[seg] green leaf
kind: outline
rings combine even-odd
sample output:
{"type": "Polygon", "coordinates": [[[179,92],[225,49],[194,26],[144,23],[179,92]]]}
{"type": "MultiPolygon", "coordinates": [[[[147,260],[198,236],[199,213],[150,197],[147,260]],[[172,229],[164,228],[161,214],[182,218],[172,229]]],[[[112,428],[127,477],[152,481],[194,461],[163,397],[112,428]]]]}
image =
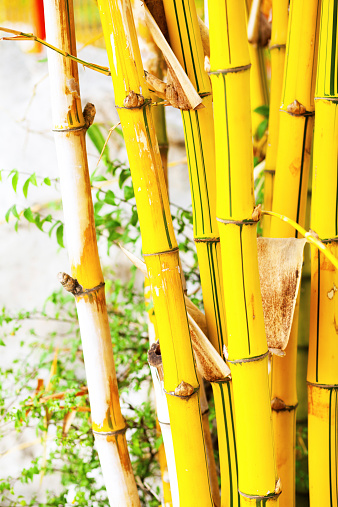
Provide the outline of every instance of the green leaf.
{"type": "Polygon", "coordinates": [[[116,205],[115,198],[115,194],[110,190],[108,190],[105,195],[104,200],[106,203],[114,206],[116,205]]]}
{"type": "Polygon", "coordinates": [[[12,214],[13,214],[15,218],[19,219],[19,215],[16,208],[16,205],[13,205],[11,209],[12,210],[12,214]]]}
{"type": "Polygon", "coordinates": [[[261,139],[265,132],[268,126],[268,121],[269,120],[265,119],[258,125],[257,130],[257,135],[258,139],[261,139]]]}
{"type": "Polygon", "coordinates": [[[45,179],[44,177],[43,183],[48,186],[51,186],[51,182],[49,178],[47,176],[45,179]]]}
{"type": "MultiPolygon", "coordinates": [[[[98,125],[94,123],[93,125],[88,128],[87,132],[89,137],[93,143],[98,152],[101,154],[106,139],[102,133],[101,129],[98,125]]],[[[103,154],[108,157],[109,153],[108,146],[106,146],[103,154]]]]}
{"type": "Polygon", "coordinates": [[[134,207],[130,221],[131,225],[136,226],[136,225],[138,221],[138,215],[136,207],[135,209],[134,207]]]}
{"type": "Polygon", "coordinates": [[[17,189],[18,178],[19,180],[19,175],[17,171],[16,171],[13,176],[12,179],[12,186],[15,193],[17,189]]]}
{"type": "Polygon", "coordinates": [[[34,223],[35,221],[32,211],[30,208],[26,208],[23,213],[24,216],[29,222],[34,223]]]}
{"type": "Polygon", "coordinates": [[[267,105],[263,105],[258,107],[253,111],[261,115],[266,117],[267,119],[269,116],[269,106],[267,105]]]}
{"type": "Polygon", "coordinates": [[[120,188],[122,188],[124,182],[131,176],[130,171],[129,169],[122,169],[120,175],[119,174],[119,179],[118,183],[120,188]]]}
{"type": "Polygon", "coordinates": [[[134,197],[134,190],[132,186],[125,185],[124,188],[124,196],[126,200],[128,200],[134,197]]]}
{"type": "Polygon", "coordinates": [[[29,183],[30,185],[30,176],[25,182],[23,186],[23,193],[25,198],[27,198],[29,183]]]}
{"type": "Polygon", "coordinates": [[[64,248],[63,237],[63,224],[62,224],[60,225],[59,225],[56,231],[56,236],[58,244],[63,248],[64,248]]]}
{"type": "Polygon", "coordinates": [[[60,224],[60,221],[56,221],[49,230],[48,233],[49,237],[51,237],[51,235],[55,227],[57,227],[58,224],[60,224]]]}
{"type": "Polygon", "coordinates": [[[33,173],[30,177],[30,182],[35,186],[37,186],[37,182],[35,173],[33,173]]]}
{"type": "Polygon", "coordinates": [[[2,339],[0,337],[0,346],[6,346],[6,345],[2,339]]]}

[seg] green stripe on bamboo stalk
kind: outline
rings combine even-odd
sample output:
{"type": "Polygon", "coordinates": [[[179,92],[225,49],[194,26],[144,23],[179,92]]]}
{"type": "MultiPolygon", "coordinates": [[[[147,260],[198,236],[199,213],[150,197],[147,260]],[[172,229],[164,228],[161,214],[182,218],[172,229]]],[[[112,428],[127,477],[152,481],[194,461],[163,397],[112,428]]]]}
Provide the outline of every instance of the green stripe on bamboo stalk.
{"type": "MultiPolygon", "coordinates": [[[[224,344],[227,344],[225,314],[223,298],[221,258],[218,227],[216,221],[216,199],[213,113],[210,81],[204,69],[204,56],[194,1],[188,0],[163,0],[171,46],[176,56],[185,69],[190,79],[201,95],[208,94],[203,100],[204,109],[194,111],[182,111],[193,209],[194,236],[199,263],[202,289],[209,339],[222,357],[224,344]]],[[[230,389],[225,382],[216,386],[212,381],[212,387],[214,392],[221,468],[222,505],[228,505],[231,497],[234,506],[239,505],[237,491],[237,461],[234,436],[233,418],[228,418],[224,406],[225,399],[228,412],[231,401],[230,389]],[[220,389],[222,398],[218,394],[220,389]],[[229,468],[232,472],[229,476],[229,468]]],[[[214,492],[214,502],[218,499],[214,492]]]]}
{"type": "MultiPolygon", "coordinates": [[[[337,476],[337,429],[338,425],[337,404],[338,365],[336,291],[338,285],[337,274],[338,264],[334,268],[321,253],[312,249],[311,270],[312,274],[311,287],[310,336],[308,366],[308,406],[309,444],[309,492],[311,504],[336,505],[338,500],[337,476]]],[[[323,0],[321,7],[321,16],[318,61],[318,68],[315,100],[316,118],[313,161],[314,167],[313,173],[311,227],[324,240],[327,250],[337,258],[338,252],[337,217],[338,201],[337,189],[338,121],[337,101],[338,97],[337,78],[337,20],[338,2],[323,0]]]]}
{"type": "Polygon", "coordinates": [[[257,254],[256,226],[253,222],[252,215],[254,207],[250,93],[249,56],[246,32],[245,7],[244,2],[228,1],[209,1],[210,38],[211,46],[211,74],[214,102],[216,153],[217,197],[217,212],[222,250],[222,263],[229,346],[229,353],[233,361],[246,361],[239,363],[231,364],[234,397],[239,478],[239,490],[241,494],[241,505],[251,505],[254,500],[258,505],[278,502],[275,496],[270,498],[267,492],[280,493],[274,460],[267,364],[267,349],[259,282],[257,254]],[[261,357],[258,362],[251,359],[261,357]]]}
{"type": "Polygon", "coordinates": [[[198,385],[184,301],[176,239],[175,240],[159,151],[154,131],[149,102],[149,94],[145,80],[130,4],[128,0],[98,0],[113,81],[115,96],[127,149],[141,228],[143,249],[152,288],[152,293],[158,326],[164,372],[164,386],[167,396],[173,439],[181,505],[193,506],[201,503],[212,506],[198,392],[198,385]],[[134,109],[128,108],[133,103],[134,109]]]}
{"type": "MultiPolygon", "coordinates": [[[[88,126],[82,113],[79,87],[77,62],[58,54],[53,50],[49,50],[48,59],[51,89],[54,131],[60,175],[62,197],[67,239],[67,246],[72,272],[72,278],[63,273],[58,277],[63,285],[75,295],[82,343],[91,408],[92,425],[110,505],[124,505],[132,507],[140,505],[127,447],[125,435],[126,425],[120,409],[112,346],[105,298],[104,285],[97,247],[91,190],[85,142],[85,134],[88,126]]],[[[52,43],[60,47],[64,53],[76,54],[73,8],[72,2],[65,0],[45,0],[45,15],[47,36],[52,43]]]]}

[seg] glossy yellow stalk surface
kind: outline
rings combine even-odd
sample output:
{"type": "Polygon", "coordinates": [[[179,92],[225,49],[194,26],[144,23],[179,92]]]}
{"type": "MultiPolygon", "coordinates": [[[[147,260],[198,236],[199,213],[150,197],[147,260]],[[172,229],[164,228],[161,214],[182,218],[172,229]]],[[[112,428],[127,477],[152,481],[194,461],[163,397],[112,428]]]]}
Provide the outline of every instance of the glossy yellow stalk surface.
{"type": "MultiPolygon", "coordinates": [[[[303,226],[305,221],[309,169],[314,117],[314,93],[316,66],[316,41],[319,4],[318,0],[292,0],[290,11],[284,79],[280,116],[279,135],[273,201],[273,211],[284,215],[303,226]]],[[[271,388],[277,467],[283,487],[283,493],[280,500],[281,507],[290,507],[295,505],[295,452],[297,395],[296,388],[297,338],[298,306],[296,306],[290,338],[286,350],[285,357],[274,357],[272,365],[271,388]]],[[[279,238],[298,237],[298,232],[285,222],[272,218],[270,236],[279,238]]]]}
{"type": "MultiPolygon", "coordinates": [[[[104,282],[97,247],[91,191],[85,142],[86,126],[81,107],[77,63],[50,50],[48,59],[51,88],[53,121],[61,185],[61,190],[67,237],[67,247],[73,276],[83,288],[76,296],[76,302],[82,342],[91,409],[92,427],[111,507],[120,506],[136,507],[140,505],[136,486],[132,470],[125,437],[126,425],[120,409],[112,346],[105,299],[104,282]]],[[[72,1],[62,0],[45,0],[45,15],[48,40],[70,54],[76,55],[75,33],[72,1]]]]}
{"type": "Polygon", "coordinates": [[[99,5],[114,87],[116,105],[118,108],[130,164],[141,229],[143,250],[148,271],[158,328],[164,372],[164,387],[167,397],[173,439],[181,506],[212,505],[199,401],[198,384],[185,307],[179,264],[178,250],[173,229],[164,177],[149,102],[150,97],[146,84],[129,0],[99,0],[99,5]]]}
{"type": "MultiPolygon", "coordinates": [[[[288,22],[288,14],[289,0],[273,0],[272,5],[272,31],[270,44],[271,66],[271,86],[269,116],[268,139],[267,146],[265,168],[264,197],[264,208],[268,210],[272,210],[272,204],[273,192],[277,155],[280,113],[279,112],[281,101],[283,82],[284,67],[288,22]]],[[[263,232],[264,236],[268,237],[270,232],[270,227],[271,221],[270,217],[265,216],[263,220],[263,232]]]]}
{"type": "MultiPolygon", "coordinates": [[[[250,92],[252,115],[252,131],[255,136],[258,126],[265,119],[262,115],[256,112],[255,109],[263,105],[269,105],[269,91],[266,68],[264,52],[265,51],[264,47],[261,47],[254,43],[249,43],[249,57],[251,62],[250,79],[250,92]]],[[[247,13],[249,16],[252,0],[246,0],[247,13]]]]}
{"type": "MultiPolygon", "coordinates": [[[[310,505],[336,505],[338,501],[338,404],[337,400],[338,388],[338,358],[337,325],[338,320],[337,291],[338,284],[337,269],[318,251],[312,249],[312,265],[310,329],[308,372],[308,409],[310,505]]],[[[336,256],[338,255],[337,196],[338,115],[337,62],[337,25],[338,1],[322,0],[315,109],[316,113],[316,120],[314,140],[312,202],[311,227],[326,244],[327,248],[336,256]]]]}
{"type": "MultiPolygon", "coordinates": [[[[209,339],[219,353],[223,358],[223,345],[227,344],[225,315],[222,284],[221,257],[218,228],[216,220],[216,177],[213,111],[210,80],[204,69],[204,57],[195,5],[192,0],[164,0],[164,5],[171,47],[199,94],[203,97],[204,109],[182,111],[192,200],[194,235],[199,264],[204,305],[209,339]]],[[[235,447],[234,417],[226,417],[227,412],[232,414],[231,389],[226,382],[217,384],[212,383],[213,390],[217,392],[215,399],[221,473],[222,506],[227,506],[230,502],[234,507],[238,505],[237,480],[237,463],[235,447]]],[[[220,502],[214,488],[213,496],[216,505],[220,502]]]]}
{"type": "Polygon", "coordinates": [[[250,91],[250,67],[248,45],[246,33],[245,6],[244,1],[210,1],[209,7],[211,54],[211,74],[214,102],[217,180],[217,210],[222,250],[222,261],[229,350],[229,361],[232,374],[236,425],[236,440],[238,459],[239,492],[241,497],[241,505],[263,505],[278,504],[278,486],[274,458],[267,362],[267,348],[260,291],[257,256],[256,223],[251,219],[254,208],[250,91]]]}

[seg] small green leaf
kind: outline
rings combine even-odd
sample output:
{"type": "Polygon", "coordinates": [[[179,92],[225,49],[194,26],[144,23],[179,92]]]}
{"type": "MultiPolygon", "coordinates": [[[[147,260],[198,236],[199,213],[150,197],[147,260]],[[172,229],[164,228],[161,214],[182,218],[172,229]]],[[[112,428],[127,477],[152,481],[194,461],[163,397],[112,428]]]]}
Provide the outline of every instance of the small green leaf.
{"type": "Polygon", "coordinates": [[[33,173],[30,177],[30,182],[35,186],[37,186],[37,182],[35,173],[33,173]]]}
{"type": "MultiPolygon", "coordinates": [[[[46,58],[41,58],[43,59],[39,59],[38,62],[40,63],[44,63],[48,61],[48,59],[46,58]]],[[[25,503],[24,505],[26,505],[25,503]]]]}
{"type": "Polygon", "coordinates": [[[263,105],[258,107],[253,111],[261,115],[266,117],[267,119],[269,116],[269,106],[267,105],[263,105]]]}
{"type": "Polygon", "coordinates": [[[123,191],[124,189],[124,196],[126,200],[128,200],[134,197],[134,190],[132,186],[125,185],[123,191]]]}
{"type": "Polygon", "coordinates": [[[56,236],[58,244],[63,248],[64,248],[63,237],[63,224],[62,224],[60,225],[59,225],[56,231],[56,236]]]}
{"type": "Polygon", "coordinates": [[[25,182],[23,186],[23,193],[25,198],[27,198],[29,183],[30,185],[30,176],[25,182]]]}
{"type": "Polygon", "coordinates": [[[49,178],[47,176],[45,179],[44,177],[43,183],[48,186],[51,186],[51,182],[49,178]]]}
{"type": "Polygon", "coordinates": [[[135,209],[134,207],[130,221],[131,225],[136,226],[136,225],[138,221],[138,215],[136,207],[135,209]]]}
{"type": "Polygon", "coordinates": [[[104,201],[108,204],[115,206],[116,205],[115,198],[115,194],[110,190],[108,190],[105,195],[104,201]]]}
{"type": "Polygon", "coordinates": [[[6,346],[6,345],[2,339],[0,337],[0,346],[6,346]]]}
{"type": "Polygon", "coordinates": [[[119,179],[118,183],[120,188],[122,188],[123,184],[130,176],[130,170],[128,169],[122,169],[120,175],[119,174],[119,179]]]}
{"type": "Polygon", "coordinates": [[[16,171],[13,176],[12,179],[12,186],[15,193],[17,189],[18,178],[19,180],[19,175],[17,171],[16,171]]]}
{"type": "Polygon", "coordinates": [[[26,208],[23,213],[24,216],[29,222],[34,223],[35,221],[32,211],[30,208],[26,208]]]}
{"type": "Polygon", "coordinates": [[[268,126],[268,121],[269,120],[265,119],[258,125],[257,130],[257,135],[258,139],[261,139],[265,132],[268,126]]]}

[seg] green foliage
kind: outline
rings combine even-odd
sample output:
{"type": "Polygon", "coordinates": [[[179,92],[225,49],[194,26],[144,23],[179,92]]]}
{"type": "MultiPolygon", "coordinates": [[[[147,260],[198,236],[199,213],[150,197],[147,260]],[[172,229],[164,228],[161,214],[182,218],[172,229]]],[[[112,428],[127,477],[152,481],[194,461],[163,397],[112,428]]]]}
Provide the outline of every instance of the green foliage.
{"type": "MultiPolygon", "coordinates": [[[[107,505],[107,497],[101,474],[91,426],[88,394],[82,391],[86,384],[81,342],[73,296],[61,289],[49,296],[42,308],[31,311],[23,310],[14,314],[4,307],[0,312],[0,346],[19,351],[15,359],[4,368],[0,368],[0,438],[5,444],[7,435],[17,434],[17,444],[6,450],[16,453],[15,459],[19,461],[21,451],[18,445],[24,441],[31,442],[32,457],[29,464],[25,463],[16,477],[3,477],[0,481],[0,506],[77,506],[102,507],[107,505]],[[58,478],[59,485],[53,489],[50,476],[58,478]],[[29,490],[22,495],[23,485],[29,490]],[[44,492],[41,496],[40,479],[44,492]]],[[[151,387],[150,373],[147,361],[147,351],[149,346],[143,293],[135,290],[135,269],[131,267],[131,278],[128,284],[123,283],[113,272],[105,272],[107,304],[122,410],[128,425],[127,440],[143,506],[158,507],[159,503],[157,451],[161,441],[156,432],[154,407],[149,398],[151,387]]],[[[94,124],[87,132],[100,154],[104,147],[100,166],[92,172],[93,202],[97,236],[105,239],[108,251],[120,241],[137,255],[141,255],[140,229],[129,167],[110,157],[103,128],[94,124]],[[104,183],[114,181],[107,187],[104,183]]],[[[25,220],[56,240],[60,247],[64,248],[64,230],[60,213],[61,205],[59,200],[50,203],[43,208],[35,206],[20,207],[16,202],[6,211],[5,218],[20,234],[20,226],[25,220]]],[[[189,286],[194,293],[194,301],[198,303],[201,295],[196,253],[192,237],[192,211],[175,206],[173,210],[173,219],[182,256],[182,262],[189,286]]],[[[32,185],[38,189],[44,186],[59,188],[59,180],[38,176],[34,173],[24,173],[15,169],[11,171],[0,170],[0,181],[10,179],[15,194],[22,193],[26,200],[32,185]]],[[[116,128],[113,135],[122,135],[116,128]]]]}

